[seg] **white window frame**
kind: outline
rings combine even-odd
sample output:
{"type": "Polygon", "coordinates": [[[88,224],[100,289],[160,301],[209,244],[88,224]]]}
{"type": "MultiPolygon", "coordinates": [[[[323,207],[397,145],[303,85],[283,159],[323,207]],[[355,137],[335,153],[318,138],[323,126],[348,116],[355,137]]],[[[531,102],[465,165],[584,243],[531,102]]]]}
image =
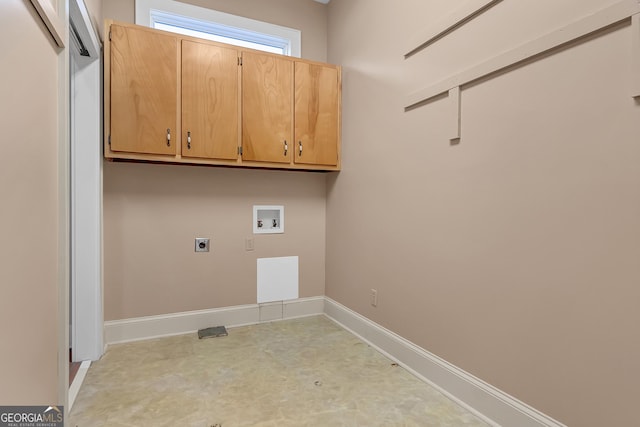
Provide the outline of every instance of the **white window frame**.
{"type": "Polygon", "coordinates": [[[273,46],[282,47],[285,55],[301,58],[301,34],[300,30],[290,28],[238,16],[172,0],[135,0],[135,23],[141,25],[153,28],[156,21],[171,25],[198,31],[211,32],[210,28],[215,27],[215,33],[228,37],[273,46]]]}

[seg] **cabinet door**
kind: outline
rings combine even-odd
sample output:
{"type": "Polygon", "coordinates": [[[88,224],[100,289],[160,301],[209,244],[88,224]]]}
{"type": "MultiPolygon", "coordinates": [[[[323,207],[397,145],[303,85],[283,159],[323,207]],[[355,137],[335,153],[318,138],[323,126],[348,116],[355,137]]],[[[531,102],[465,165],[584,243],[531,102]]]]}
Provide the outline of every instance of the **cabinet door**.
{"type": "Polygon", "coordinates": [[[182,40],[182,157],[192,157],[222,159],[237,159],[239,142],[238,113],[238,50],[184,40],[182,40]]]}
{"type": "Polygon", "coordinates": [[[339,116],[339,83],[338,72],[337,68],[299,62],[295,62],[295,163],[302,164],[327,165],[338,165],[339,116]]]}
{"type": "Polygon", "coordinates": [[[282,59],[274,56],[243,52],[242,73],[242,116],[243,128],[242,136],[243,160],[285,163],[291,163],[291,153],[293,149],[292,139],[293,133],[292,125],[293,117],[293,64],[292,60],[282,59]]]}
{"type": "Polygon", "coordinates": [[[111,136],[111,151],[175,155],[177,142],[180,136],[176,135],[177,124],[177,38],[142,29],[112,25],[111,30],[110,116],[111,136]]]}

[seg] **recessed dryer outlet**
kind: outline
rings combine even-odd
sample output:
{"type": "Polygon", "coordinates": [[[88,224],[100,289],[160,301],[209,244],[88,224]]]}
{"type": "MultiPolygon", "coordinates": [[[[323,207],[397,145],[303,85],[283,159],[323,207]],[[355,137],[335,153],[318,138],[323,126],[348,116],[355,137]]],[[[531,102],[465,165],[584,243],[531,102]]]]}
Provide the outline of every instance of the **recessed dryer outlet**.
{"type": "Polygon", "coordinates": [[[269,234],[284,233],[284,206],[278,205],[253,205],[253,230],[254,234],[269,234]]]}
{"type": "Polygon", "coordinates": [[[207,238],[196,238],[195,241],[195,252],[209,252],[209,239],[207,238]]]}

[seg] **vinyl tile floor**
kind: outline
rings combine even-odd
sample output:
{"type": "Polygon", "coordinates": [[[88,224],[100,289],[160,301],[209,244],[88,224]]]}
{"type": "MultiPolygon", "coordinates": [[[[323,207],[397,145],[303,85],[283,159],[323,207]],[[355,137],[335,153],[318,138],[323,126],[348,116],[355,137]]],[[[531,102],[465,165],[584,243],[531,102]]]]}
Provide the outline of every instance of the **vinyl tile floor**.
{"type": "Polygon", "coordinates": [[[81,427],[102,426],[117,427],[176,426],[218,427],[253,426],[293,427],[360,426],[480,427],[487,424],[399,366],[359,339],[324,316],[317,316],[229,329],[229,336],[198,340],[197,333],[110,346],[101,360],[92,364],[78,395],[66,425],[81,427]]]}

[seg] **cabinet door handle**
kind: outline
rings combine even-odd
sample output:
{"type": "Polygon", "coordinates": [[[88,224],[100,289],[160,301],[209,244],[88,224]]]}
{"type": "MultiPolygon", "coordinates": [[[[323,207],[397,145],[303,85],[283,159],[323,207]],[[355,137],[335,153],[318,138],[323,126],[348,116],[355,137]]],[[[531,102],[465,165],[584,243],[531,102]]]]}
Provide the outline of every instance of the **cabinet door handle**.
{"type": "Polygon", "coordinates": [[[187,148],[190,149],[191,149],[191,133],[189,130],[187,133],[187,148]]]}
{"type": "Polygon", "coordinates": [[[299,155],[301,158],[303,151],[303,146],[301,141],[299,141],[299,155]]]}
{"type": "Polygon", "coordinates": [[[287,156],[288,150],[288,145],[286,139],[284,142],[284,156],[287,156]]]}
{"type": "Polygon", "coordinates": [[[171,133],[170,133],[171,131],[169,127],[167,130],[167,136],[166,138],[167,142],[167,146],[170,147],[171,145],[170,140],[171,142],[171,133]]]}

